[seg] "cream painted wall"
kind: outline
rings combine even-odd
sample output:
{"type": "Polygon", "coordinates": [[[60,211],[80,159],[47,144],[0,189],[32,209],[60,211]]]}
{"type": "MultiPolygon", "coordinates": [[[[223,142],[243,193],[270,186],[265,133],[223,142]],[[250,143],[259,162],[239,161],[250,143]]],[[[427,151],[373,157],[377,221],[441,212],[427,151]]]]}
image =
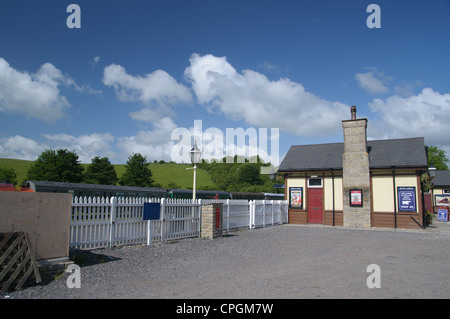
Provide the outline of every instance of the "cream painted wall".
{"type": "Polygon", "coordinates": [[[372,176],[372,190],[373,200],[372,205],[375,212],[394,212],[394,207],[393,180],[392,176],[372,176]]]}
{"type": "MultiPolygon", "coordinates": [[[[325,177],[324,180],[324,200],[325,210],[329,210],[329,211],[333,210],[333,182],[331,177],[325,177]]],[[[335,206],[335,210],[343,210],[343,190],[342,177],[334,177],[335,206]]]]}
{"type": "MultiPolygon", "coordinates": [[[[395,208],[394,207],[394,199],[393,180],[392,176],[373,176],[372,179],[373,207],[374,212],[393,212],[395,208]]],[[[419,185],[417,185],[417,176],[413,175],[409,175],[405,176],[396,176],[395,180],[395,184],[396,188],[401,187],[416,187],[416,212],[419,208],[419,185]]]]}

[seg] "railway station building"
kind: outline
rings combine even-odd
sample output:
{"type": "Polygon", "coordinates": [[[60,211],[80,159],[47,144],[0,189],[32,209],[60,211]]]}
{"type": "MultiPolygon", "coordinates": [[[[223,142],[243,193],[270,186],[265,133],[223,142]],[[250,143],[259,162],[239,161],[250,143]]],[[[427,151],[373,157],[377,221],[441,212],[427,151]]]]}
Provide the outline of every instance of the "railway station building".
{"type": "Polygon", "coordinates": [[[437,213],[438,208],[442,206],[449,207],[450,205],[450,171],[439,171],[439,170],[435,172],[435,176],[432,182],[432,197],[433,209],[434,213],[437,213]]]}
{"type": "Polygon", "coordinates": [[[367,140],[367,118],[356,118],[356,106],[351,108],[351,119],[342,121],[344,143],[305,145],[296,145],[291,147],[279,167],[278,173],[285,175],[285,199],[289,201],[289,223],[300,224],[319,224],[357,228],[366,228],[377,227],[421,229],[423,224],[423,198],[420,175],[427,171],[427,156],[423,137],[381,140],[367,140]]]}

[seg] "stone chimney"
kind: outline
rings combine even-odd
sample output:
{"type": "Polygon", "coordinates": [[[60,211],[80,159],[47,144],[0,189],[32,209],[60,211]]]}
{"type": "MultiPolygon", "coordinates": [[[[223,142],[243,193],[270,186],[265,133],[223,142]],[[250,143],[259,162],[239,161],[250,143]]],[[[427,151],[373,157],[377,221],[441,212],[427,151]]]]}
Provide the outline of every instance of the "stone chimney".
{"type": "Polygon", "coordinates": [[[370,184],[369,157],[367,151],[367,119],[357,119],[356,112],[356,106],[351,106],[351,120],[346,120],[342,121],[344,132],[343,176],[343,192],[344,197],[343,210],[344,226],[356,228],[371,228],[371,199],[370,184]],[[350,194],[351,190],[357,193],[361,190],[362,200],[362,206],[357,202],[351,202],[350,194]]]}

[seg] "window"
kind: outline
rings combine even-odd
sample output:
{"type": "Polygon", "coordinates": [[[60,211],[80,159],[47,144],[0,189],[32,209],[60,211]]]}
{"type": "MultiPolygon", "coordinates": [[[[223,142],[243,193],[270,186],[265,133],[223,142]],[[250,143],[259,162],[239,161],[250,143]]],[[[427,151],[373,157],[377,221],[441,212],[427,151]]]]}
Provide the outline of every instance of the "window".
{"type": "Polygon", "coordinates": [[[322,188],[323,186],[322,182],[323,182],[322,178],[309,178],[308,181],[308,187],[311,188],[322,188]]]}

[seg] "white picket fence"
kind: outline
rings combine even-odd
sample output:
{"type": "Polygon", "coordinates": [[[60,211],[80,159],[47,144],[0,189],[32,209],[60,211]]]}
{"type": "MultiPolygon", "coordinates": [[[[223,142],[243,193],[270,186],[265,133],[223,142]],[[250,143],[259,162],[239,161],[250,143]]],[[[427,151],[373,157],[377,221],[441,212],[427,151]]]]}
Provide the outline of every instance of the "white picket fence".
{"type": "Polygon", "coordinates": [[[280,200],[255,200],[251,202],[251,209],[253,209],[253,212],[251,212],[253,228],[264,227],[271,225],[288,223],[288,201],[280,200]]]}
{"type": "Polygon", "coordinates": [[[74,197],[72,203],[69,245],[76,248],[89,249],[130,244],[149,244],[154,241],[172,240],[200,236],[201,216],[201,205],[206,203],[217,202],[223,203],[223,230],[228,232],[235,229],[263,227],[278,224],[287,223],[287,201],[271,200],[257,201],[235,200],[225,200],[219,201],[201,200],[142,198],[126,198],[74,197]],[[144,203],[160,203],[160,220],[144,220],[144,203]]]}
{"type": "MultiPolygon", "coordinates": [[[[288,202],[283,200],[254,200],[250,201],[244,200],[220,200],[214,202],[219,202],[223,203],[223,230],[228,232],[235,229],[247,228],[251,229],[255,228],[264,227],[271,225],[287,223],[288,221],[288,202]]],[[[201,202],[205,203],[206,201],[201,202]]]]}

